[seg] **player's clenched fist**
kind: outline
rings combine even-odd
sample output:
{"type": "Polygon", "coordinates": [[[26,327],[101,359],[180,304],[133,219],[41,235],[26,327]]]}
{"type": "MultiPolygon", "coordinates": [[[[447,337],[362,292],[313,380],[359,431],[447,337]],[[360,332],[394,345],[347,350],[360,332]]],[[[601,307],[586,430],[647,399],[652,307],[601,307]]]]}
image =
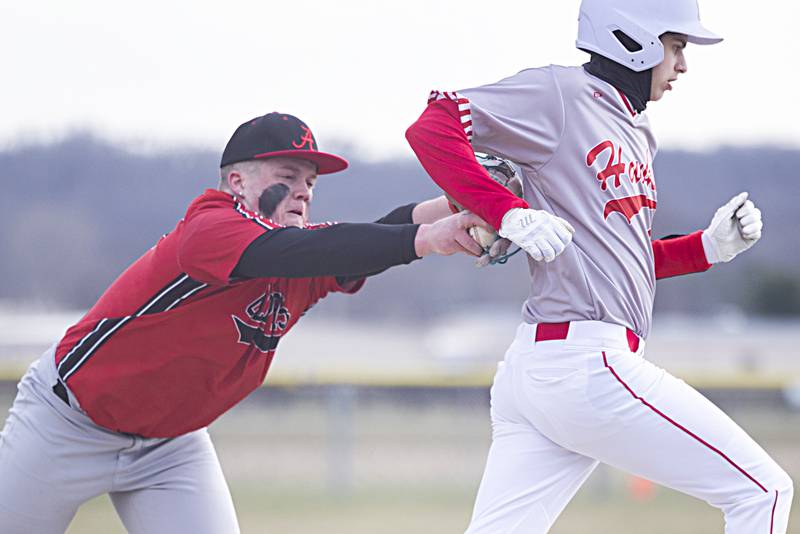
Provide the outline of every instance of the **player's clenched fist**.
{"type": "Polygon", "coordinates": [[[528,253],[534,260],[539,261],[551,262],[561,253],[571,241],[575,231],[569,222],[546,211],[523,208],[512,208],[503,217],[499,231],[499,235],[510,240],[528,253]]]}
{"type": "Polygon", "coordinates": [[[431,254],[447,255],[462,252],[475,256],[479,256],[483,253],[483,249],[469,234],[470,228],[477,226],[491,232],[492,228],[478,216],[468,212],[461,212],[441,219],[431,224],[423,224],[419,227],[415,240],[415,246],[416,254],[421,257],[431,254]]]}
{"type": "Polygon", "coordinates": [[[749,200],[747,191],[737,195],[717,210],[709,226],[702,234],[702,241],[708,263],[728,262],[740,253],[752,247],[761,236],[763,225],[761,217],[761,211],[749,200]]]}

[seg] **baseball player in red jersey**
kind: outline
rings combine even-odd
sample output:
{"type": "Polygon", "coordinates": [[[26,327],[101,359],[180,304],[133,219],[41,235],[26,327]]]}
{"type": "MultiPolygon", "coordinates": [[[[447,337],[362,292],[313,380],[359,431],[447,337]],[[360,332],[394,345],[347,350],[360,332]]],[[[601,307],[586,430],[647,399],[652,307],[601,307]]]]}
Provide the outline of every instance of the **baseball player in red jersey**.
{"type": "Polygon", "coordinates": [[[471,214],[451,215],[445,197],[398,208],[373,224],[307,224],[309,206],[317,176],[346,169],[343,158],[318,151],[315,138],[303,122],[289,114],[271,113],[244,123],[234,133],[222,154],[220,187],[195,198],[177,227],[129,267],[105,292],[87,314],[26,372],[0,438],[0,533],[50,534],[64,532],[81,503],[108,492],[126,528],[132,533],[233,533],[239,530],[229,491],[205,427],[263,383],[279,341],[308,309],[330,292],[356,293],[368,276],[429,254],[481,253],[481,247],[468,236],[469,227],[486,224],[471,214]]]}
{"type": "MultiPolygon", "coordinates": [[[[524,70],[497,83],[456,92],[433,92],[426,110],[407,132],[409,142],[431,177],[461,205],[477,214],[528,253],[532,288],[523,308],[523,321],[496,374],[491,392],[492,444],[467,534],[529,534],[546,532],[600,461],[704,500],[723,511],[727,534],[785,534],[793,492],[792,480],[737,424],[691,387],[644,359],[644,348],[650,329],[656,279],[706,270],[714,263],[729,261],[761,238],[761,213],[742,192],[716,211],[708,228],[689,235],[651,241],[650,234],[658,199],[652,163],[657,146],[644,111],[648,101],[658,101],[687,68],[683,50],[688,43],[707,45],[722,40],[700,24],[696,0],[582,0],[577,47],[591,54],[591,61],[580,67],[551,66],[524,70]],[[519,199],[490,179],[472,155],[474,150],[513,160],[522,170],[524,198],[519,199]]],[[[647,526],[635,526],[632,531],[647,532],[647,526]]]]}

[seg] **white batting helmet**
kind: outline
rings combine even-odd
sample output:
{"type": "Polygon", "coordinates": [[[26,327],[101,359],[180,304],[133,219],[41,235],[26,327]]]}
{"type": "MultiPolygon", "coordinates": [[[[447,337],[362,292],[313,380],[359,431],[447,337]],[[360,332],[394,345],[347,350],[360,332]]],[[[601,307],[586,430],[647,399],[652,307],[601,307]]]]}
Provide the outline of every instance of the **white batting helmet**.
{"type": "Polygon", "coordinates": [[[597,53],[635,71],[640,72],[658,65],[663,59],[665,53],[658,37],[667,31],[686,35],[691,43],[703,45],[718,43],[723,39],[706,29],[700,22],[697,0],[582,0],[580,10],[578,35],[576,46],[580,49],[597,53]],[[621,32],[634,41],[635,46],[625,46],[616,32],[621,32]]]}

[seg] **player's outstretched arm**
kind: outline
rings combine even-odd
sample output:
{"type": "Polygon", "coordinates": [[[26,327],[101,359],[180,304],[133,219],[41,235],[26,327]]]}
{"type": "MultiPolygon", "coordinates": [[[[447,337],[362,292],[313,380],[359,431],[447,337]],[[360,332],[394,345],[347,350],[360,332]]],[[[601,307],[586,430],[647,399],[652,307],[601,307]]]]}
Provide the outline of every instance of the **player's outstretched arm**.
{"type": "Polygon", "coordinates": [[[386,215],[374,222],[381,224],[430,224],[460,211],[451,206],[446,196],[440,194],[440,196],[414,204],[409,204],[396,208],[386,215]]]}
{"type": "Polygon", "coordinates": [[[728,202],[717,210],[708,227],[702,234],[702,241],[707,261],[711,264],[730,261],[739,254],[750,248],[761,238],[763,226],[761,212],[748,197],[748,192],[742,192],[734,197],[728,202]]]}
{"type": "MultiPolygon", "coordinates": [[[[242,254],[231,275],[237,278],[252,278],[278,276],[292,278],[322,276],[355,277],[371,276],[396,265],[406,264],[429,254],[451,255],[460,251],[477,257],[483,249],[469,236],[469,228],[476,226],[489,227],[479,217],[469,213],[459,213],[433,223],[420,225],[409,224],[341,223],[313,230],[291,227],[280,228],[267,231],[250,244],[242,254]]],[[[410,205],[397,209],[408,212],[412,209],[410,205]]]]}
{"type": "Polygon", "coordinates": [[[431,224],[422,224],[417,232],[414,243],[416,253],[420,258],[430,254],[449,255],[461,252],[478,257],[483,253],[483,248],[469,235],[469,229],[476,226],[481,227],[488,231],[492,230],[491,226],[476,215],[468,212],[461,212],[441,219],[431,224]]]}
{"type": "Polygon", "coordinates": [[[415,224],[430,224],[451,215],[456,212],[451,208],[451,205],[446,196],[443,195],[421,202],[414,207],[412,214],[412,222],[415,224]]]}

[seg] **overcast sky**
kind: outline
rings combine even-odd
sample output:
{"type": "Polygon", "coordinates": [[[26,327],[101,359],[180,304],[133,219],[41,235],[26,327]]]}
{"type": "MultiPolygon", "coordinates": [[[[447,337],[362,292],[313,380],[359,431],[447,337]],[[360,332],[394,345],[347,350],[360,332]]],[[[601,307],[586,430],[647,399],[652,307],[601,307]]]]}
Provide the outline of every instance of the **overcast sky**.
{"type": "MultiPolygon", "coordinates": [[[[588,57],[574,48],[579,0],[461,0],[454,2],[407,0],[393,2],[341,0],[242,1],[195,1],[31,0],[24,2],[0,2],[0,59],[3,63],[0,146],[58,137],[74,129],[88,129],[144,149],[188,145],[220,150],[236,126],[247,119],[273,110],[296,114],[310,125],[323,149],[349,144],[344,156],[375,158],[411,155],[402,133],[423,109],[430,89],[454,90],[492,82],[525,68],[550,64],[580,64],[588,57]]],[[[724,143],[772,143],[800,147],[800,107],[797,102],[800,2],[792,0],[700,0],[703,24],[727,39],[719,45],[687,48],[689,73],[677,81],[674,91],[647,109],[663,148],[704,148],[724,143]]]]}

